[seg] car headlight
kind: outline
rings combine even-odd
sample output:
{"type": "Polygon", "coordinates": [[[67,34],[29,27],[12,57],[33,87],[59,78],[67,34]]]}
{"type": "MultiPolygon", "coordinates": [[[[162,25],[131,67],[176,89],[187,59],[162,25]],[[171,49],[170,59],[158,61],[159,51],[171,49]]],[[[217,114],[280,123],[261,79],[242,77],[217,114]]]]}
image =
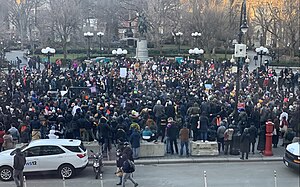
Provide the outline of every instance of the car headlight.
{"type": "Polygon", "coordinates": [[[300,157],[298,157],[298,160],[300,160],[300,157]]]}

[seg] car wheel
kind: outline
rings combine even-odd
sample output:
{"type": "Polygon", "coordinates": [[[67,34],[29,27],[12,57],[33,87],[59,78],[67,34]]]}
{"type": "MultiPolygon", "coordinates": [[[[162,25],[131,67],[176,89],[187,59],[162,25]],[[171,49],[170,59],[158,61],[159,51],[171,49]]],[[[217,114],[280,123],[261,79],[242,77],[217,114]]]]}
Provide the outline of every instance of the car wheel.
{"type": "Polygon", "coordinates": [[[5,181],[9,181],[13,179],[13,169],[10,167],[5,166],[5,167],[0,168],[0,180],[5,181]]]}
{"type": "Polygon", "coordinates": [[[75,170],[73,166],[68,164],[63,164],[65,165],[60,166],[58,170],[59,175],[63,178],[67,179],[71,178],[74,174],[75,170]]]}

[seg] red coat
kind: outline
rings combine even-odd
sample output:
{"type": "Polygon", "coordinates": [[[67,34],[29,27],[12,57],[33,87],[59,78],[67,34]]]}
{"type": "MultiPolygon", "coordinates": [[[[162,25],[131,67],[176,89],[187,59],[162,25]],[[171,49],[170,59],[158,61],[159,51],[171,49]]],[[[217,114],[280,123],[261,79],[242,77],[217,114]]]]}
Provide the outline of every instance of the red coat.
{"type": "Polygon", "coordinates": [[[4,142],[3,136],[5,135],[5,131],[4,130],[0,130],[0,144],[4,142]]]}

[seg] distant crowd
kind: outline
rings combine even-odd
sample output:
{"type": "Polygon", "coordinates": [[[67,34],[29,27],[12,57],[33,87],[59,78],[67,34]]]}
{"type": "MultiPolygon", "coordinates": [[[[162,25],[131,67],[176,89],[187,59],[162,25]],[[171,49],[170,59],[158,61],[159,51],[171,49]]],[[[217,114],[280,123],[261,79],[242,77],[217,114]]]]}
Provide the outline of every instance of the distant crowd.
{"type": "MultiPolygon", "coordinates": [[[[0,150],[13,148],[16,143],[27,143],[36,139],[53,138],[73,138],[85,141],[97,141],[103,145],[103,151],[110,151],[112,144],[128,141],[137,153],[133,156],[137,158],[141,140],[157,143],[162,142],[166,143],[167,153],[183,155],[183,147],[188,148],[189,140],[215,141],[219,142],[219,151],[228,154],[232,148],[232,137],[236,134],[241,135],[240,142],[246,150],[240,149],[246,153],[254,150],[254,146],[258,135],[257,151],[263,151],[265,144],[265,125],[268,121],[274,123],[273,146],[277,146],[279,138],[283,138],[284,145],[290,144],[295,136],[299,136],[300,116],[300,107],[299,73],[287,68],[277,73],[273,70],[262,66],[250,72],[246,63],[243,67],[241,77],[238,108],[238,114],[234,112],[236,74],[232,72],[232,64],[227,61],[221,62],[213,60],[203,62],[188,60],[180,63],[163,58],[155,59],[144,63],[129,59],[119,59],[108,63],[84,62],[73,62],[66,68],[62,68],[60,59],[52,64],[46,64],[42,71],[40,65],[35,65],[38,58],[32,58],[29,65],[15,69],[10,69],[10,74],[1,73],[0,144],[0,150]],[[178,151],[177,142],[179,138],[181,147],[178,151]]],[[[185,154],[189,156],[189,150],[185,149],[185,154]]]]}

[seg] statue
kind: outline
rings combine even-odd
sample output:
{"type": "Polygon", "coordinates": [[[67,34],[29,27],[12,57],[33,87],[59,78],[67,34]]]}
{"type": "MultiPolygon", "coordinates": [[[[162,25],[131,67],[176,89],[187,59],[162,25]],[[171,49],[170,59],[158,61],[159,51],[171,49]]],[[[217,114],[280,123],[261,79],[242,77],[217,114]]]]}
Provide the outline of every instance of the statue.
{"type": "Polygon", "coordinates": [[[138,30],[140,34],[140,37],[143,38],[145,37],[145,33],[147,33],[147,23],[144,13],[138,14],[137,12],[138,20],[138,30]]]}

